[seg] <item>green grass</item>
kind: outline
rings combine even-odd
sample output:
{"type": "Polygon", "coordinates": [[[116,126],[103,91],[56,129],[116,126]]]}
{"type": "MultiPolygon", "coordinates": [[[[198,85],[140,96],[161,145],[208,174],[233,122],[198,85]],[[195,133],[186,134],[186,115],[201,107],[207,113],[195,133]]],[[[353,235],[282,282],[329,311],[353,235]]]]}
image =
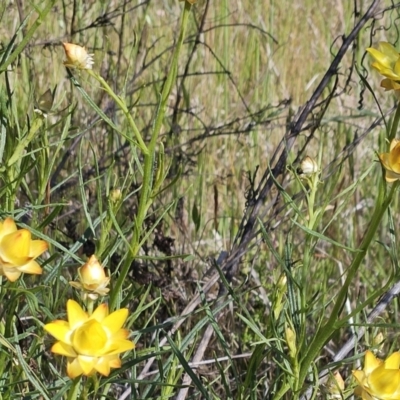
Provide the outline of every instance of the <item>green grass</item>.
{"type": "MultiPolygon", "coordinates": [[[[383,293],[398,281],[397,230],[398,191],[389,194],[393,184],[384,186],[377,154],[386,151],[389,131],[382,122],[368,131],[381,112],[356,71],[360,71],[370,85],[385,115],[397,104],[394,95],[379,89],[380,77],[370,67],[364,49],[381,40],[396,41],[396,30],[390,25],[397,11],[386,11],[381,18],[364,26],[339,66],[334,99],[327,101],[336,80],[333,76],[296,139],[281,173],[261,199],[259,190],[283,149],[278,146],[325,74],[342,43],[355,25],[353,2],[304,2],[198,1],[191,10],[175,76],[172,55],[178,44],[183,1],[116,2],[53,1],[30,3],[0,1],[0,99],[0,189],[1,219],[11,216],[23,228],[49,243],[49,250],[39,258],[45,274],[38,277],[25,275],[13,284],[3,277],[0,293],[0,399],[62,399],[298,399],[313,388],[316,398],[330,398],[325,380],[316,378],[323,369],[339,370],[347,385],[341,398],[350,398],[356,385],[350,371],[359,368],[365,348],[379,349],[374,341],[378,333],[384,334],[380,358],[398,349],[397,299],[391,301],[377,319],[366,324],[367,316],[383,293]],[[55,319],[64,319],[67,299],[82,300],[68,282],[77,278],[77,269],[94,252],[111,275],[111,291],[103,300],[114,310],[125,306],[130,312],[126,325],[137,348],[123,356],[123,365],[106,377],[96,376],[73,381],[66,376],[66,359],[49,352],[54,341],[42,327],[55,319]],[[65,68],[62,41],[84,45],[95,58],[93,73],[65,68]],[[321,174],[305,180],[296,172],[306,154],[317,160],[321,174]],[[48,89],[55,90],[54,104],[47,118],[34,112],[35,104],[48,89]],[[333,362],[341,347],[365,325],[366,332],[343,359],[333,362]],[[244,228],[256,201],[259,205],[248,242],[242,244],[244,228]]],[[[393,122],[393,114],[385,117],[389,128],[393,122]]]]}

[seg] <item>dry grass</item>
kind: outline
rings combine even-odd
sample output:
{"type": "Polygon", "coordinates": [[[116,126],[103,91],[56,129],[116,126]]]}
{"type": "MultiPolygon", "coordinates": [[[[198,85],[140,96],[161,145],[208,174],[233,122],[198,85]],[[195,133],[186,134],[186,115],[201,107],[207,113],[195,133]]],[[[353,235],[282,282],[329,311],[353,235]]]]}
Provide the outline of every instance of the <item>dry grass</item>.
{"type": "MultiPolygon", "coordinates": [[[[135,324],[139,360],[158,352],[158,334],[157,325],[180,314],[215,269],[209,259],[233,248],[244,213],[251,204],[251,178],[255,189],[270,166],[272,156],[299,110],[310,98],[354,24],[354,2],[340,1],[253,2],[246,0],[198,1],[194,8],[180,60],[177,83],[173,87],[161,133],[170,170],[167,182],[177,181],[158,197],[147,220],[148,230],[164,214],[161,223],[145,243],[129,277],[133,297],[125,301],[133,309],[144,299],[160,302],[140,312],[135,324]],[[184,255],[193,257],[158,260],[150,258],[184,255]],[[157,328],[142,331],[138,324],[157,328]]],[[[386,145],[384,126],[377,127],[345,158],[341,152],[363,134],[379,115],[378,107],[356,71],[367,77],[369,60],[364,59],[365,48],[380,40],[395,41],[395,28],[385,30],[397,16],[396,7],[362,30],[320,99],[326,100],[337,76],[337,94],[327,108],[316,107],[305,123],[311,126],[299,135],[288,156],[287,168],[276,186],[266,195],[260,216],[268,231],[254,238],[233,279],[234,293],[222,323],[216,323],[215,335],[206,351],[206,357],[232,356],[255,351],[257,341],[261,356],[255,375],[270,391],[252,381],[254,392],[250,391],[248,358],[207,366],[199,372],[204,388],[216,398],[274,398],[289,361],[271,351],[270,339],[279,341],[283,354],[287,349],[283,330],[290,323],[301,331],[301,351],[305,352],[318,327],[331,312],[333,299],[343,285],[341,277],[356,255],[322,238],[318,241],[293,223],[308,224],[309,218],[304,188],[293,172],[306,154],[321,160],[323,182],[313,205],[325,209],[313,230],[344,246],[357,248],[371,219],[381,176],[378,166],[363,176],[386,145]],[[302,291],[295,300],[288,295],[280,321],[268,322],[277,297],[277,282],[287,268],[286,255],[294,264],[291,272],[302,291]],[[306,302],[307,309],[298,309],[300,299],[306,302]],[[257,333],[257,329],[267,337],[264,342],[257,333]]],[[[172,0],[136,2],[112,1],[57,1],[19,57],[0,78],[1,101],[12,98],[8,131],[20,135],[33,118],[34,101],[48,89],[57,86],[54,113],[48,117],[45,139],[39,137],[30,149],[53,158],[53,151],[60,145],[52,170],[51,199],[35,200],[37,175],[31,170],[17,194],[19,203],[3,210],[24,216],[30,206],[37,225],[62,203],[62,207],[48,220],[48,235],[79,257],[91,251],[81,247],[82,234],[87,240],[89,228],[106,209],[109,190],[122,187],[127,197],[117,217],[120,224],[134,221],[141,176],[130,145],[99,118],[71,81],[62,62],[64,57],[61,41],[83,44],[95,57],[95,69],[126,102],[145,141],[149,139],[161,91],[178,33],[182,3],[172,0]],[[64,164],[61,157],[70,150],[64,164]]],[[[395,241],[387,235],[388,225],[399,222],[395,212],[384,217],[377,235],[384,246],[373,245],[355,277],[346,311],[350,312],[368,297],[377,294],[393,269],[395,241]],[[386,262],[390,253],[393,264],[386,262]]],[[[18,44],[25,36],[36,17],[31,3],[2,1],[5,9],[0,26],[1,45],[4,51],[25,16],[28,24],[15,37],[18,44]]],[[[126,133],[129,129],[123,115],[94,79],[83,72],[73,72],[82,87],[112,121],[126,133]]],[[[212,322],[211,314],[198,312],[180,328],[176,343],[189,361],[193,344],[195,350],[205,330],[195,324],[212,322]]],[[[118,231],[110,229],[108,243],[100,241],[101,231],[99,224],[89,242],[100,246],[112,272],[119,267],[127,251],[118,231]]],[[[180,383],[167,362],[168,378],[155,377],[152,384],[138,383],[136,398],[162,398],[159,382],[180,383]]],[[[335,332],[329,345],[319,356],[318,370],[330,362],[329,353],[334,353],[348,337],[349,324],[342,324],[335,332]]],[[[379,91],[379,77],[370,72],[367,79],[385,113],[394,105],[393,96],[379,91]]],[[[221,280],[201,302],[205,310],[211,310],[223,284],[221,280]]],[[[129,378],[138,376],[145,361],[129,361],[129,378]]],[[[46,304],[53,314],[62,313],[63,304],[46,304]]],[[[188,398],[203,398],[196,383],[188,398]]],[[[158,357],[163,362],[175,353],[169,349],[158,357]]],[[[358,311],[355,322],[364,323],[363,310],[358,311]]],[[[294,398],[294,386],[283,397],[294,398]]],[[[56,293],[65,297],[67,289],[59,288],[56,293]]],[[[346,378],[352,366],[342,367],[346,378]]],[[[72,275],[71,262],[65,263],[72,275]]]]}

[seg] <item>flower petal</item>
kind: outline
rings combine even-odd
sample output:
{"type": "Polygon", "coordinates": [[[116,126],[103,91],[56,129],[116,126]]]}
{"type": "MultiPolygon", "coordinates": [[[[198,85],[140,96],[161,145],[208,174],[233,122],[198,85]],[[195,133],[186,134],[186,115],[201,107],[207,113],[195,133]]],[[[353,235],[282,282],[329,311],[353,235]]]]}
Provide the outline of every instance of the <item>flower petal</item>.
{"type": "Polygon", "coordinates": [[[5,220],[0,222],[0,240],[5,236],[16,231],[17,231],[17,227],[13,219],[9,217],[8,216],[5,220]]]}
{"type": "Polygon", "coordinates": [[[391,171],[387,170],[385,172],[385,180],[389,183],[391,183],[395,181],[400,179],[400,174],[397,174],[391,171]]]}
{"type": "Polygon", "coordinates": [[[384,361],[385,369],[396,369],[398,370],[400,366],[400,352],[398,351],[392,354],[384,361]]]}
{"type": "Polygon", "coordinates": [[[70,299],[70,300],[67,301],[67,312],[70,329],[74,329],[81,325],[83,323],[89,318],[88,315],[80,306],[76,301],[70,299]]]}
{"type": "Polygon", "coordinates": [[[97,357],[92,357],[80,355],[78,357],[78,361],[81,368],[82,368],[83,374],[88,376],[89,375],[93,373],[94,367],[97,362],[97,357]]]}
{"type": "Polygon", "coordinates": [[[381,365],[382,365],[382,361],[380,359],[376,358],[374,354],[369,350],[367,350],[365,354],[365,358],[364,369],[365,373],[368,375],[377,368],[381,365]]]}
{"type": "Polygon", "coordinates": [[[92,319],[94,319],[102,323],[102,322],[106,317],[108,314],[108,305],[104,303],[99,305],[90,317],[92,319]]]}
{"type": "Polygon", "coordinates": [[[9,269],[11,268],[4,267],[2,271],[9,281],[13,282],[15,281],[21,276],[21,272],[14,268],[9,269]]]}
{"type": "Polygon", "coordinates": [[[32,240],[30,243],[29,257],[36,258],[46,251],[48,248],[48,244],[46,241],[42,240],[32,240]]]}
{"type": "Polygon", "coordinates": [[[109,348],[106,353],[108,355],[112,355],[121,353],[132,349],[135,348],[135,344],[131,341],[127,340],[119,340],[115,341],[112,341],[109,348]]]}
{"type": "Polygon", "coordinates": [[[385,369],[383,365],[373,371],[372,371],[368,379],[369,389],[370,387],[370,393],[378,396],[384,398],[395,400],[400,397],[396,397],[395,394],[398,390],[400,383],[400,369],[385,369]]]}
{"type": "Polygon", "coordinates": [[[74,351],[73,347],[60,341],[58,342],[57,342],[52,346],[51,350],[53,353],[69,357],[76,357],[77,355],[78,354],[74,351]]]}
{"type": "MultiPolygon", "coordinates": [[[[98,361],[95,366],[95,369],[101,374],[105,376],[108,376],[110,373],[110,369],[111,367],[110,362],[110,358],[108,357],[101,357],[98,361]]],[[[119,362],[119,363],[114,361],[113,364],[113,365],[117,365],[117,366],[113,368],[117,368],[120,367],[121,363],[119,359],[120,358],[117,358],[119,362]]]]}
{"type": "Polygon", "coordinates": [[[69,378],[73,379],[82,374],[84,372],[83,371],[78,360],[78,358],[74,358],[76,359],[70,360],[67,363],[67,374],[69,378]]]}
{"type": "Polygon", "coordinates": [[[16,266],[21,266],[27,263],[31,258],[29,255],[31,239],[31,234],[27,229],[22,229],[15,232],[9,234],[3,237],[0,243],[0,250],[2,255],[8,263],[12,263],[16,266]]]}
{"type": "Polygon", "coordinates": [[[129,313],[128,309],[124,308],[125,309],[120,309],[112,313],[105,318],[102,322],[102,324],[108,328],[111,333],[115,333],[122,328],[127,318],[129,313]]]}
{"type": "Polygon", "coordinates": [[[68,322],[60,320],[56,320],[56,321],[46,324],[44,327],[45,330],[58,340],[63,342],[67,344],[71,344],[69,337],[70,335],[69,325],[68,322]]]}
{"type": "Polygon", "coordinates": [[[24,273],[35,274],[39,275],[43,272],[41,267],[40,266],[35,260],[31,260],[26,264],[18,268],[19,271],[24,273]]]}

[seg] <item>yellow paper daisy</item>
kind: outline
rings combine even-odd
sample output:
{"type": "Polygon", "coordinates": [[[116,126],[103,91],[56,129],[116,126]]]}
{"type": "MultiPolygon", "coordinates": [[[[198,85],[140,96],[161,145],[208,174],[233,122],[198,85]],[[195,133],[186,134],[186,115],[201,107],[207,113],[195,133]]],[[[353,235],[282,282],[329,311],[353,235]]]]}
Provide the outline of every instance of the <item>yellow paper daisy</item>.
{"type": "Polygon", "coordinates": [[[109,314],[107,304],[102,304],[90,315],[83,310],[78,303],[73,300],[68,300],[67,305],[67,311],[68,321],[58,320],[45,325],[44,329],[58,340],[52,347],[51,351],[56,354],[62,355],[67,357],[67,374],[72,379],[82,374],[88,376],[94,374],[96,371],[105,376],[108,376],[111,368],[119,368],[121,365],[119,354],[132,349],[135,347],[134,343],[127,339],[129,331],[122,328],[128,316],[128,309],[121,309],[109,314]]]}

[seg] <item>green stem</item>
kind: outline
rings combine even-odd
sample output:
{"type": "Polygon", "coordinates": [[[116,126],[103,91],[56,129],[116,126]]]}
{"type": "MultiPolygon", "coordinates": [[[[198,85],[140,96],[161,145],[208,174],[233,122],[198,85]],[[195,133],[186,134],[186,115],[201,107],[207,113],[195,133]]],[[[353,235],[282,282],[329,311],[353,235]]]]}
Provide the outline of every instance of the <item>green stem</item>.
{"type": "Polygon", "coordinates": [[[67,400],[76,400],[79,393],[81,379],[81,375],[80,377],[75,378],[72,382],[68,395],[67,400]]]}
{"type": "Polygon", "coordinates": [[[320,352],[320,351],[335,331],[335,324],[348,293],[348,289],[361,263],[364,258],[372,240],[373,239],[383,216],[390,204],[397,188],[399,184],[399,180],[393,184],[388,196],[384,200],[385,186],[383,182],[381,184],[378,197],[373,215],[369,226],[365,234],[359,249],[352,263],[349,268],[346,280],[338,295],[330,317],[324,326],[322,326],[315,336],[314,339],[308,347],[309,349],[303,360],[299,378],[299,388],[301,387],[307,375],[310,366],[320,352]]]}
{"type": "Polygon", "coordinates": [[[129,125],[131,128],[134,134],[140,148],[145,156],[149,151],[146,145],[143,140],[139,130],[136,125],[125,103],[111,88],[103,78],[92,70],[87,70],[88,74],[94,78],[102,85],[104,89],[114,100],[123,112],[128,121],[129,125]]]}
{"type": "Polygon", "coordinates": [[[176,79],[177,73],[179,56],[183,43],[186,32],[191,6],[190,2],[185,2],[181,23],[179,38],[172,57],[172,63],[161,93],[160,102],[155,119],[149,144],[144,153],[144,163],[143,178],[139,201],[138,210],[135,221],[135,228],[132,236],[130,254],[126,259],[121,269],[120,274],[117,280],[110,296],[110,310],[113,310],[116,305],[117,298],[128,273],[132,262],[136,256],[141,246],[140,240],[144,222],[149,208],[152,203],[153,177],[154,160],[156,152],[156,148],[159,136],[166,111],[166,107],[173,83],[176,79]]]}
{"type": "Polygon", "coordinates": [[[400,119],[400,103],[399,101],[393,121],[390,131],[389,138],[389,142],[393,140],[395,137],[397,132],[400,119]]]}

